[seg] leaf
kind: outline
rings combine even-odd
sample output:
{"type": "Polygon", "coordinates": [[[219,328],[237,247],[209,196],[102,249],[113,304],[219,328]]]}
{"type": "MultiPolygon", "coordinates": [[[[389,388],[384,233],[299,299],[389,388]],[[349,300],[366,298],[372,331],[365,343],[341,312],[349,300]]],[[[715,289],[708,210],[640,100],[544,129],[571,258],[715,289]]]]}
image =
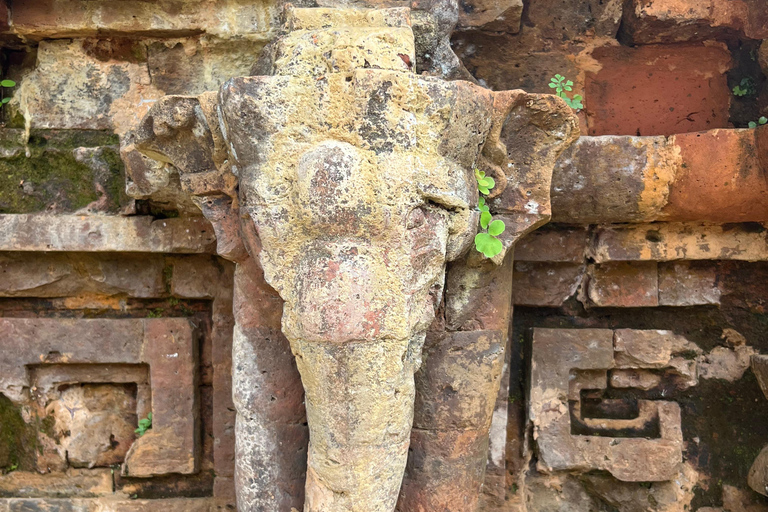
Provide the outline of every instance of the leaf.
{"type": "Polygon", "coordinates": [[[558,81],[561,81],[565,78],[562,75],[558,74],[556,74],[555,77],[558,81]]]}
{"type": "Polygon", "coordinates": [[[573,85],[573,82],[569,80],[568,80],[565,85],[567,87],[569,87],[573,85]]]}
{"type": "Polygon", "coordinates": [[[487,233],[478,233],[475,238],[475,246],[478,251],[490,258],[500,253],[504,249],[501,241],[487,233]]]}
{"type": "Polygon", "coordinates": [[[12,80],[8,79],[3,79],[5,80],[0,81],[0,86],[10,88],[10,87],[14,87],[16,86],[16,82],[12,80]]]}
{"type": "Polygon", "coordinates": [[[2,104],[6,104],[11,101],[11,98],[3,98],[1,102],[0,103],[2,104]]]}
{"type": "Polygon", "coordinates": [[[761,116],[758,120],[758,124],[761,125],[763,125],[768,124],[768,118],[764,116],[761,116]]]}
{"type": "Polygon", "coordinates": [[[487,229],[492,219],[492,215],[488,212],[482,212],[480,218],[480,225],[482,229],[487,229]]]}
{"type": "Polygon", "coordinates": [[[494,179],[490,177],[486,177],[485,179],[486,183],[485,185],[489,190],[494,188],[495,186],[495,181],[494,179]]]}
{"type": "Polygon", "coordinates": [[[490,224],[488,228],[488,232],[490,235],[497,236],[501,234],[505,231],[505,223],[501,220],[493,220],[490,224]]]}
{"type": "Polygon", "coordinates": [[[558,87],[557,83],[556,83],[553,78],[553,82],[552,82],[548,84],[550,88],[556,88],[558,87]]]}
{"type": "Polygon", "coordinates": [[[488,195],[490,192],[491,191],[487,188],[479,185],[478,188],[479,192],[485,195],[488,195]]]}
{"type": "Polygon", "coordinates": [[[748,123],[748,128],[755,128],[757,127],[757,123],[753,121],[752,121],[748,123]]]}

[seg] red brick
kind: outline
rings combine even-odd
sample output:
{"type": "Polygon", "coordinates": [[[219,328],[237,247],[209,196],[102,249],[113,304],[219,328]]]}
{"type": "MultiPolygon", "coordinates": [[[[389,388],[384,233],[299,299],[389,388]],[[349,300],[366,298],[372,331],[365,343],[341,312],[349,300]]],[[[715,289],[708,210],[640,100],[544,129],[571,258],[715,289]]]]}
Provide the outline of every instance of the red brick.
{"type": "Polygon", "coordinates": [[[731,57],[725,46],[711,45],[686,45],[664,46],[660,45],[634,48],[621,46],[598,48],[591,54],[601,68],[597,73],[587,73],[585,99],[590,135],[666,135],[728,127],[729,109],[731,92],[727,83],[726,72],[731,68],[731,57]]]}
{"type": "Polygon", "coordinates": [[[515,270],[513,280],[513,304],[517,305],[545,307],[559,307],[569,298],[575,295],[582,281],[585,269],[584,265],[571,263],[524,262],[515,262],[515,270]]]}
{"type": "Polygon", "coordinates": [[[719,223],[756,222],[768,220],[768,185],[765,178],[767,162],[760,163],[756,129],[742,130],[716,130],[676,135],[669,141],[679,148],[683,163],[670,190],[668,204],[662,211],[662,218],[678,221],[707,221],[719,223]]]}
{"type": "Polygon", "coordinates": [[[589,271],[589,278],[587,288],[590,302],[599,307],[658,307],[658,279],[656,262],[612,262],[592,266],[589,271]]]}

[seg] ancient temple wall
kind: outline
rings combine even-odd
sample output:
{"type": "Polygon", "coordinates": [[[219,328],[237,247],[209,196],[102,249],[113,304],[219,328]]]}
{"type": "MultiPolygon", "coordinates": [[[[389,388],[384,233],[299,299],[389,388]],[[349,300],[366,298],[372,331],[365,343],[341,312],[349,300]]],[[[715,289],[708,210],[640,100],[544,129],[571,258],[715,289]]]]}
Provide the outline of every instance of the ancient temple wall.
{"type": "MultiPolygon", "coordinates": [[[[458,58],[444,76],[473,79],[490,89],[550,93],[550,77],[564,74],[585,99],[577,114],[582,136],[557,160],[552,179],[552,223],[527,236],[516,247],[511,267],[480,266],[476,288],[448,278],[444,303],[424,351],[439,363],[472,344],[508,345],[506,361],[493,363],[502,385],[493,413],[480,510],[489,512],[636,511],[768,511],[768,500],[746,484],[751,465],[768,441],[768,403],[750,366],[750,356],[767,352],[768,242],[768,127],[747,128],[768,110],[768,8],[763,0],[512,0],[493,2],[461,1],[450,43],[458,58]],[[586,364],[569,366],[554,355],[592,345],[586,364]],[[574,378],[574,387],[563,388],[538,365],[574,378]],[[610,408],[628,405],[645,411],[638,421],[610,408]],[[732,89],[749,77],[755,92],[737,97],[732,89]],[[497,325],[511,306],[514,310],[512,325],[497,325]],[[563,414],[553,419],[542,414],[555,404],[563,414]],[[486,330],[507,339],[481,339],[486,330]],[[617,455],[615,441],[630,447],[617,455]]],[[[280,4],[252,0],[138,1],[90,0],[6,0],[0,4],[3,77],[19,83],[6,89],[0,132],[0,511],[235,511],[235,414],[232,399],[233,264],[218,256],[213,228],[182,189],[178,171],[152,162],[136,149],[131,132],[156,101],[167,94],[195,95],[214,90],[231,77],[249,75],[263,47],[277,36],[280,4]],[[153,428],[139,438],[133,429],[153,409],[153,428]]],[[[283,301],[263,280],[251,283],[259,300],[251,325],[288,346],[278,330],[283,301]]],[[[425,407],[411,444],[454,421],[450,407],[432,414],[425,407]]],[[[451,2],[416,2],[414,11],[450,18],[451,2]]],[[[300,408],[294,397],[268,391],[288,417],[300,408]]],[[[480,369],[455,364],[468,389],[480,369]]],[[[297,377],[277,355],[266,367],[297,377]]],[[[400,6],[403,2],[359,2],[355,7],[400,6]]],[[[483,445],[455,458],[485,458],[483,445]]],[[[440,66],[425,59],[424,69],[434,74],[440,66]]],[[[451,481],[434,481],[436,489],[451,489],[451,481]]],[[[417,380],[431,378],[425,365],[417,380]]]]}

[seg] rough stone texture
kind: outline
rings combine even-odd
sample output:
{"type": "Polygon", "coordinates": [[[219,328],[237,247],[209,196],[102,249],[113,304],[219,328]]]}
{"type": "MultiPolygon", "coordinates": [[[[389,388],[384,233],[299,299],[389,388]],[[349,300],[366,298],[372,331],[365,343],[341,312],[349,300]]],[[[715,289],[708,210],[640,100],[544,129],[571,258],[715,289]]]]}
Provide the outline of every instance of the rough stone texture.
{"type": "Polygon", "coordinates": [[[41,474],[37,472],[14,471],[0,476],[0,498],[9,496],[37,498],[62,496],[87,497],[109,495],[113,493],[111,470],[107,468],[97,469],[71,469],[64,473],[41,474]]]}
{"type": "Polygon", "coordinates": [[[658,265],[658,294],[660,306],[686,306],[719,304],[722,293],[718,285],[717,269],[711,265],[703,266],[687,261],[663,263],[658,265]]]}
{"type": "MultiPolygon", "coordinates": [[[[3,394],[16,402],[23,401],[25,390],[31,387],[27,365],[47,364],[82,365],[125,365],[148,364],[152,389],[153,429],[133,443],[125,458],[122,472],[135,476],[148,476],[169,473],[195,473],[199,466],[197,380],[196,340],[193,327],[187,319],[105,320],[37,319],[8,319],[0,319],[0,331],[8,334],[0,343],[11,344],[0,352],[0,366],[3,376],[0,380],[0,388],[3,394]],[[64,346],[60,340],[74,340],[64,346]]],[[[41,431],[39,437],[45,446],[48,435],[41,431]]],[[[44,452],[39,463],[45,463],[50,457],[44,452]]],[[[66,399],[59,405],[66,407],[66,399]]],[[[95,382],[91,377],[86,382],[95,382]]]]}
{"type": "Polygon", "coordinates": [[[208,222],[201,218],[176,218],[155,220],[151,217],[127,217],[19,214],[15,215],[0,215],[0,251],[45,252],[49,251],[86,252],[201,253],[213,252],[216,242],[213,230],[208,222]]]}
{"type": "Polygon", "coordinates": [[[668,200],[670,184],[675,178],[681,163],[680,155],[675,146],[662,137],[601,136],[597,137],[582,137],[561,156],[553,172],[552,197],[553,221],[579,223],[637,222],[657,219],[668,200]]]}
{"type": "Polygon", "coordinates": [[[36,67],[21,83],[12,100],[32,128],[86,129],[91,130],[115,130],[120,133],[125,131],[147,111],[149,104],[140,100],[153,100],[161,97],[163,92],[152,86],[147,67],[131,61],[104,61],[88,56],[81,40],[42,41],[38,48],[36,67]],[[61,91],[76,91],[84,91],[79,94],[61,94],[61,91]]]}
{"type": "Polygon", "coordinates": [[[758,130],[713,130],[701,133],[677,134],[669,140],[677,149],[684,164],[676,174],[675,182],[669,193],[669,201],[664,209],[661,218],[679,221],[709,221],[719,223],[758,221],[768,221],[768,185],[765,178],[768,161],[762,156],[765,151],[758,142],[758,130]]]}
{"type": "Polygon", "coordinates": [[[579,263],[583,262],[587,244],[588,234],[586,228],[557,226],[554,230],[547,227],[529,233],[519,241],[515,248],[515,261],[536,262],[579,263]]]}
{"type": "Polygon", "coordinates": [[[0,511],[5,512],[156,512],[160,506],[165,512],[216,512],[231,511],[232,509],[225,501],[209,498],[176,498],[164,499],[160,502],[156,500],[136,499],[127,499],[123,497],[103,497],[92,499],[26,499],[22,498],[0,499],[0,511]]]}
{"type": "Polygon", "coordinates": [[[650,261],[648,262],[616,262],[604,263],[590,266],[588,270],[588,277],[586,289],[589,301],[599,307],[655,307],[659,305],[658,296],[658,275],[656,262],[650,261]]]}
{"type": "Polygon", "coordinates": [[[591,55],[599,64],[599,71],[587,73],[585,91],[589,135],[666,135],[728,127],[728,114],[731,92],[726,79],[726,73],[731,65],[731,58],[726,48],[715,45],[690,46],[616,47],[597,48],[591,55]]]}
{"type": "Polygon", "coordinates": [[[517,33],[520,29],[523,6],[523,0],[462,0],[460,3],[457,29],[478,29],[513,33],[517,33]]]}
{"type": "Polygon", "coordinates": [[[58,297],[86,293],[95,293],[107,295],[125,294],[131,297],[160,297],[166,294],[163,272],[165,259],[160,255],[101,254],[88,255],[84,254],[72,255],[64,253],[52,253],[32,254],[20,252],[0,253],[0,296],[9,297],[58,297]]]}
{"type": "Polygon", "coordinates": [[[111,133],[96,131],[35,130],[25,136],[24,130],[5,128],[0,131],[0,213],[28,213],[39,211],[58,214],[71,212],[88,213],[113,213],[128,206],[128,200],[123,191],[125,179],[122,163],[117,153],[117,137],[111,133]]]}
{"type": "Polygon", "coordinates": [[[760,453],[751,466],[748,477],[748,485],[755,491],[768,497],[768,446],[766,446],[760,453]]]}
{"type": "MultiPolygon", "coordinates": [[[[680,407],[674,402],[638,400],[638,404],[652,412],[648,419],[654,418],[658,423],[659,434],[655,439],[611,437],[604,435],[573,435],[569,401],[578,405],[581,399],[580,389],[598,389],[607,387],[607,370],[620,365],[636,368],[656,367],[659,362],[652,345],[646,344],[650,340],[663,346],[665,333],[589,329],[572,330],[536,328],[534,332],[531,375],[529,412],[539,453],[537,465],[540,471],[573,470],[588,471],[596,469],[606,470],[621,481],[663,481],[672,479],[676,473],[676,467],[682,460],[682,433],[680,429],[680,407]],[[581,378],[574,370],[584,372],[581,378]],[[627,359],[627,354],[632,354],[631,361],[627,359]]],[[[596,420],[592,423],[626,428],[632,420],[596,420]]],[[[669,346],[670,354],[681,347],[669,346]]]]}
{"type": "Polygon", "coordinates": [[[83,467],[108,466],[121,463],[135,437],[134,431],[137,417],[136,397],[132,396],[130,387],[106,384],[84,384],[70,387],[62,391],[60,398],[49,405],[46,409],[55,419],[55,434],[59,439],[60,449],[66,453],[66,461],[73,467],[83,467]]]}
{"type": "Polygon", "coordinates": [[[76,0],[43,0],[32,2],[21,2],[13,8],[13,33],[31,39],[84,37],[100,35],[162,36],[175,37],[203,32],[224,37],[235,36],[248,36],[254,39],[270,38],[271,33],[271,21],[273,6],[267,2],[249,2],[241,1],[231,2],[216,0],[195,0],[178,3],[173,1],[116,3],[108,0],[95,0],[85,6],[76,0]]]}
{"type": "Polygon", "coordinates": [[[585,270],[585,264],[516,261],[514,265],[513,290],[513,304],[526,306],[559,307],[568,299],[576,294],[579,287],[583,281],[585,270]]]}
{"type": "Polygon", "coordinates": [[[768,18],[764,3],[759,0],[740,0],[736,1],[710,0],[693,1],[687,0],[632,0],[625,11],[623,35],[634,44],[670,43],[688,41],[700,41],[721,36],[733,37],[739,34],[751,39],[768,39],[768,18]]]}
{"type": "Polygon", "coordinates": [[[679,260],[724,260],[763,261],[766,257],[766,230],[761,224],[727,225],[716,225],[700,223],[671,223],[664,223],[601,227],[596,230],[594,242],[590,249],[590,256],[598,263],[613,261],[654,261],[661,262],[679,260]]]}
{"type": "Polygon", "coordinates": [[[668,138],[619,136],[582,137],[560,157],[553,173],[552,197],[554,221],[573,223],[601,223],[638,222],[659,220],[674,221],[696,220],[716,223],[759,222],[768,220],[768,203],[764,176],[766,164],[759,141],[764,129],[717,129],[696,133],[679,134],[668,138]]]}
{"type": "Polygon", "coordinates": [[[753,355],[751,359],[751,367],[765,396],[768,400],[768,356],[764,355],[753,355]]]}
{"type": "Polygon", "coordinates": [[[687,463],[682,463],[678,474],[671,482],[658,482],[648,486],[643,486],[626,482],[619,482],[609,476],[597,475],[584,475],[583,480],[588,491],[597,495],[601,500],[623,512],[645,512],[649,510],[660,512],[684,512],[690,510],[690,506],[694,496],[694,488],[698,483],[699,475],[693,466],[687,463]]]}

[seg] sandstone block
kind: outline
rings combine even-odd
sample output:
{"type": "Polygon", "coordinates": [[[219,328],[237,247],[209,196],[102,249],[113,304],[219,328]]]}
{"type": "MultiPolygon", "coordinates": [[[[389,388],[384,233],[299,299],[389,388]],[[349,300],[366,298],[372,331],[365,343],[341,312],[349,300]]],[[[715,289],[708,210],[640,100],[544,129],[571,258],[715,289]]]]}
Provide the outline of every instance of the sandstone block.
{"type": "Polygon", "coordinates": [[[656,262],[650,261],[648,262],[616,262],[606,263],[590,266],[588,270],[587,295],[590,301],[595,305],[601,307],[658,307],[658,275],[656,262]]]}
{"type": "MultiPolygon", "coordinates": [[[[167,473],[194,473],[199,468],[197,378],[197,339],[195,329],[187,318],[137,319],[119,320],[35,318],[5,318],[0,321],[0,331],[8,335],[0,340],[0,346],[7,345],[0,352],[0,391],[15,402],[23,402],[24,389],[37,388],[28,380],[38,372],[27,372],[27,365],[55,365],[71,366],[73,374],[67,379],[59,367],[55,377],[47,376],[47,381],[83,382],[75,377],[87,378],[86,382],[125,382],[126,365],[148,365],[152,391],[151,399],[153,416],[153,428],[133,443],[125,458],[123,471],[132,476],[148,476],[167,473]],[[92,376],[101,364],[103,372],[97,377],[92,376]],[[83,366],[93,368],[84,372],[83,366]]],[[[147,400],[140,397],[147,378],[137,374],[137,391],[136,416],[145,417],[147,400]]],[[[80,446],[84,464],[104,463],[100,452],[92,453],[86,443],[80,446]]],[[[121,434],[124,446],[131,440],[121,434]]],[[[45,443],[49,439],[41,434],[39,438],[45,443]]],[[[46,389],[41,381],[40,393],[46,389]]]]}
{"type": "Polygon", "coordinates": [[[617,368],[650,368],[661,369],[669,366],[673,355],[691,351],[694,356],[702,353],[699,347],[685,338],[670,331],[620,329],[615,331],[614,342],[614,363],[617,368]]]}
{"type": "Polygon", "coordinates": [[[216,0],[192,0],[178,4],[171,1],[116,3],[105,0],[98,0],[85,6],[76,0],[43,0],[38,2],[25,2],[13,7],[13,32],[28,39],[87,37],[101,35],[124,35],[146,37],[176,37],[203,32],[225,36],[246,36],[256,39],[268,39],[271,35],[272,4],[233,3],[216,0]]]}
{"type": "Polygon", "coordinates": [[[624,22],[624,34],[634,45],[694,41],[719,38],[729,38],[736,35],[758,40],[768,38],[768,18],[764,3],[759,0],[664,0],[658,1],[632,0],[625,11],[624,22]]]}
{"type": "Polygon", "coordinates": [[[156,219],[139,216],[131,217],[85,216],[65,215],[61,216],[20,214],[16,215],[0,215],[0,251],[71,252],[209,253],[215,251],[215,239],[213,229],[207,221],[201,218],[184,218],[156,219]]]}
{"type": "Polygon", "coordinates": [[[573,227],[547,227],[529,233],[515,245],[514,262],[547,262],[570,263],[582,263],[584,259],[588,235],[585,228],[573,227]]]}
{"type": "Polygon", "coordinates": [[[422,429],[433,430],[472,429],[485,430],[489,428],[496,401],[503,363],[506,341],[498,331],[458,331],[436,336],[425,344],[423,365],[416,375],[417,394],[414,417],[414,427],[422,429]]]}
{"type": "Polygon", "coordinates": [[[398,510],[405,512],[418,512],[424,510],[468,511],[476,510],[483,481],[488,443],[488,438],[485,432],[472,429],[443,431],[423,430],[416,428],[412,431],[410,451],[406,472],[398,503],[398,510]]]}
{"type": "Polygon", "coordinates": [[[548,307],[557,307],[562,306],[564,302],[575,295],[583,280],[585,269],[584,265],[569,263],[557,263],[517,261],[514,263],[513,292],[513,305],[548,307]]]}
{"type": "Polygon", "coordinates": [[[658,265],[659,277],[659,306],[687,306],[720,304],[721,291],[718,285],[717,268],[710,265],[706,266],[698,265],[688,261],[662,263],[658,265]]]}
{"type": "MultiPolygon", "coordinates": [[[[621,420],[587,417],[580,407],[582,389],[603,389],[607,387],[607,372],[620,364],[626,352],[624,344],[614,345],[614,339],[631,333],[597,329],[538,329],[534,329],[530,391],[529,414],[534,426],[534,435],[539,451],[539,471],[574,470],[584,472],[596,469],[606,470],[621,481],[663,481],[672,479],[676,472],[676,467],[682,460],[682,436],[679,405],[673,402],[638,400],[641,413],[636,420],[621,420]],[[628,422],[639,422],[645,425],[657,425],[659,435],[649,440],[643,436],[614,438],[610,434],[612,428],[625,428],[630,426],[628,422]],[[572,427],[579,425],[587,430],[576,435],[572,427]]],[[[645,331],[636,331],[638,342],[644,348],[635,352],[653,354],[653,346],[643,342],[647,336],[645,331]]],[[[652,366],[656,364],[655,355],[635,357],[640,367],[648,360],[652,366]]]]}
{"type": "Polygon", "coordinates": [[[36,69],[22,80],[10,105],[17,105],[22,114],[30,121],[33,128],[81,129],[90,130],[114,130],[119,133],[125,132],[145,114],[152,100],[162,97],[162,92],[152,86],[146,66],[135,62],[110,60],[104,61],[88,54],[82,40],[52,40],[39,43],[36,69]]]}
{"type": "Polygon", "coordinates": [[[679,155],[674,146],[664,137],[605,136],[595,137],[581,137],[560,156],[553,172],[552,197],[553,220],[572,223],[593,223],[634,222],[656,219],[667,202],[670,185],[674,179],[681,164],[679,155]]]}
{"type": "Polygon", "coordinates": [[[701,223],[664,223],[601,227],[596,230],[594,241],[588,252],[597,263],[612,261],[654,261],[661,262],[679,260],[719,260],[764,261],[766,257],[764,249],[768,235],[762,225],[716,225],[701,223]]]}
{"type": "Polygon", "coordinates": [[[599,72],[586,74],[585,105],[588,117],[589,135],[666,135],[728,127],[729,109],[731,92],[727,84],[726,73],[731,65],[731,57],[726,48],[714,45],[706,46],[687,45],[683,46],[606,47],[596,49],[591,55],[601,66],[599,72]]]}
{"type": "Polygon", "coordinates": [[[592,35],[607,37],[615,37],[622,15],[622,2],[617,0],[589,0],[582,2],[574,3],[567,0],[532,0],[528,8],[528,18],[538,32],[540,37],[557,41],[566,41],[576,39],[583,39],[592,35]]]}
{"type": "Polygon", "coordinates": [[[0,476],[0,497],[27,497],[34,498],[68,496],[75,497],[87,497],[109,495],[113,493],[111,470],[107,467],[97,469],[71,469],[64,473],[41,474],[37,472],[13,471],[4,475],[0,476]]]}

